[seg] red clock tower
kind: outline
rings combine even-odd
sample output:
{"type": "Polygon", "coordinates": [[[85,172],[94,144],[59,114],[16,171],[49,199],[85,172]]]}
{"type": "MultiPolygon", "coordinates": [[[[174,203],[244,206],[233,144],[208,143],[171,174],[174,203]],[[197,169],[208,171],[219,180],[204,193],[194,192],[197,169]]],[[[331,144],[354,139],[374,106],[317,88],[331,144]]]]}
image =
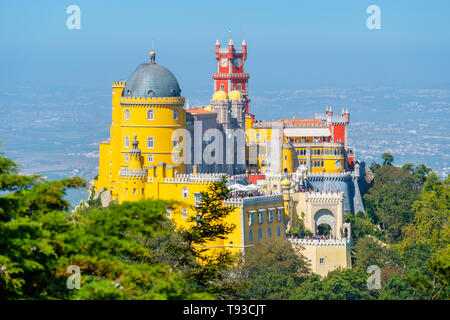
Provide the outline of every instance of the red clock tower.
{"type": "Polygon", "coordinates": [[[247,56],[247,46],[244,39],[241,48],[235,48],[232,39],[230,39],[227,47],[221,48],[218,40],[216,41],[215,54],[218,64],[217,73],[213,73],[212,77],[214,80],[214,87],[215,91],[221,90],[226,92],[227,94],[232,91],[235,90],[241,91],[246,100],[245,109],[245,113],[249,115],[249,104],[250,100],[248,97],[248,80],[250,76],[249,74],[244,72],[244,66],[247,56]]]}

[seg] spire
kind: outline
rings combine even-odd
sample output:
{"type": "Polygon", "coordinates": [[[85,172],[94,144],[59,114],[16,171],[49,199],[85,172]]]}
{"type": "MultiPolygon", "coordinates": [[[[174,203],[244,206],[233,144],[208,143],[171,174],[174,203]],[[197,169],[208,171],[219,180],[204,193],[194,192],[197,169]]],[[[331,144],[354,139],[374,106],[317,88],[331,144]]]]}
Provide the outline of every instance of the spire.
{"type": "Polygon", "coordinates": [[[233,41],[231,37],[228,44],[230,46],[234,45],[233,44],[233,41]]]}
{"type": "Polygon", "coordinates": [[[133,158],[139,159],[140,154],[141,156],[141,151],[138,147],[139,143],[137,140],[137,136],[135,132],[134,137],[134,141],[132,141],[132,147],[129,152],[132,159],[133,158]]]}
{"type": "Polygon", "coordinates": [[[242,42],[242,46],[245,46],[246,44],[245,38],[242,42]]]}
{"type": "Polygon", "coordinates": [[[134,141],[132,143],[132,147],[133,145],[132,149],[137,149],[139,142],[137,140],[137,135],[135,132],[134,137],[134,141]]]}
{"type": "Polygon", "coordinates": [[[216,46],[220,46],[219,40],[216,40],[216,46]]]}
{"type": "Polygon", "coordinates": [[[155,57],[156,55],[154,50],[154,46],[153,39],[152,40],[152,49],[149,54],[150,59],[150,63],[155,64],[155,57]]]}

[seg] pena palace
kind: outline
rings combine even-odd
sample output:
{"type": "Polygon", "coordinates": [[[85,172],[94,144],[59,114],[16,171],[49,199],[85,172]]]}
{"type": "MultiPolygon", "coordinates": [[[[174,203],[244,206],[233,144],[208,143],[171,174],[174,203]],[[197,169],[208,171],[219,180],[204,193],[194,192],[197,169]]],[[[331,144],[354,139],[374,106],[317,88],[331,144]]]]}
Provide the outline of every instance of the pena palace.
{"type": "MultiPolygon", "coordinates": [[[[234,253],[244,252],[248,248],[276,238],[288,241],[311,261],[312,271],[322,276],[339,267],[350,268],[351,225],[344,220],[344,214],[365,213],[360,192],[360,165],[355,159],[355,150],[347,145],[347,132],[350,119],[350,112],[344,108],[337,114],[329,107],[308,119],[282,119],[264,122],[251,112],[251,100],[248,86],[250,75],[244,68],[249,53],[244,40],[238,48],[231,39],[224,47],[217,41],[213,52],[218,65],[212,76],[214,90],[209,101],[202,106],[191,108],[182,95],[180,85],[172,72],[156,63],[156,53],[151,51],[147,62],[138,65],[128,78],[112,83],[112,115],[109,138],[99,144],[99,173],[92,183],[94,198],[100,198],[105,207],[111,202],[137,201],[145,199],[175,200],[182,205],[167,208],[166,215],[177,228],[189,224],[188,216],[195,215],[195,206],[201,203],[200,192],[207,190],[208,186],[225,175],[231,196],[222,204],[234,208],[225,221],[235,225],[234,231],[226,238],[210,242],[205,245],[212,255],[224,250],[230,250],[234,253]],[[312,236],[302,238],[291,235],[290,230],[302,222],[312,236]],[[233,137],[230,145],[226,137],[233,137]]],[[[80,206],[88,206],[83,200],[80,206]]]]}

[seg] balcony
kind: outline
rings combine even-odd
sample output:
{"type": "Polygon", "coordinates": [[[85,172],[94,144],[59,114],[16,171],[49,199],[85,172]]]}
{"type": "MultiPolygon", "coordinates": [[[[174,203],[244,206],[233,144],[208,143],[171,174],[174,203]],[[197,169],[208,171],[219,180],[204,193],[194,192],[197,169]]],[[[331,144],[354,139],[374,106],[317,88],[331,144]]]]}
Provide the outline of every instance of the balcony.
{"type": "Polygon", "coordinates": [[[251,76],[247,73],[213,73],[212,77],[214,78],[212,79],[249,79],[250,77],[251,76]]]}

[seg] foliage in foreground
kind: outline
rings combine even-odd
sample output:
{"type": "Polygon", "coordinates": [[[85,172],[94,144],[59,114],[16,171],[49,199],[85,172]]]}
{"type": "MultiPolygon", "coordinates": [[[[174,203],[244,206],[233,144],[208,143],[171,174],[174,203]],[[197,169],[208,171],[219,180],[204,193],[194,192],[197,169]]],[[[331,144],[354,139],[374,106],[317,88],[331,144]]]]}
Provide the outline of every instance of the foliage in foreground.
{"type": "MultiPolygon", "coordinates": [[[[87,185],[81,178],[48,181],[37,175],[28,176],[20,175],[17,164],[0,154],[0,298],[5,299],[211,299],[215,298],[260,299],[446,299],[450,297],[449,278],[450,253],[448,247],[450,232],[449,178],[442,181],[425,167],[393,167],[393,157],[385,155],[383,165],[376,166],[374,183],[365,198],[367,216],[361,213],[344,217],[352,224],[352,253],[353,269],[337,269],[322,279],[311,272],[306,259],[292,248],[288,242],[272,241],[256,247],[247,248],[245,259],[236,260],[226,251],[213,258],[197,247],[228,235],[235,227],[222,221],[232,211],[222,203],[228,196],[225,178],[217,182],[205,193],[189,228],[177,231],[165,215],[165,209],[173,203],[152,200],[110,205],[107,209],[94,206],[75,213],[69,211],[69,203],[63,199],[67,188],[77,188],[87,185]],[[79,265],[81,273],[81,286],[79,290],[67,290],[67,268],[71,265],[79,265]],[[367,289],[368,265],[378,265],[381,269],[381,290],[367,289]]],[[[296,233],[303,234],[308,231],[300,224],[296,233]]]]}

